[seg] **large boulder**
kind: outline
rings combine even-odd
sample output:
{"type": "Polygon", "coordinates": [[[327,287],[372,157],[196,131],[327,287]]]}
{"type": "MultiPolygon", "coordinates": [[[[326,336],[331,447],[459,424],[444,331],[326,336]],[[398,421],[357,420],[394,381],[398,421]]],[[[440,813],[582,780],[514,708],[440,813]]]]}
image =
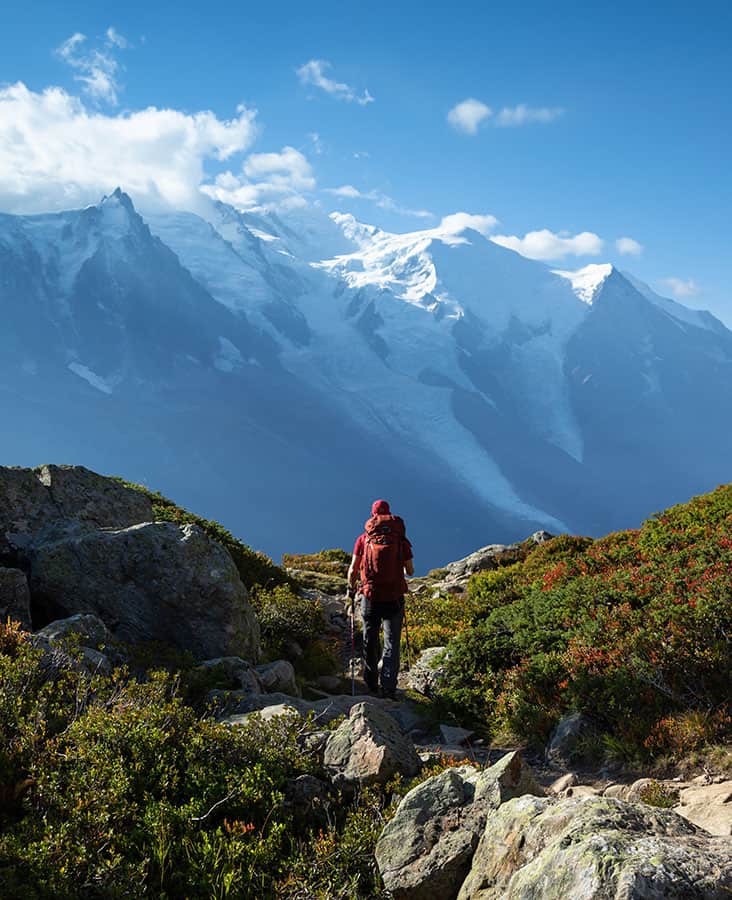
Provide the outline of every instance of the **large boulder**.
{"type": "Polygon", "coordinates": [[[490,813],[508,800],[529,793],[542,796],[543,790],[535,780],[532,772],[523,762],[519,751],[514,751],[506,755],[490,768],[480,771],[471,766],[449,768],[412,789],[402,800],[393,819],[389,822],[379,838],[376,848],[376,858],[385,886],[395,900],[454,900],[470,869],[471,861],[490,813]]]}
{"type": "Polygon", "coordinates": [[[421,764],[413,744],[403,733],[394,719],[384,710],[372,703],[362,702],[352,706],[348,717],[329,738],[324,755],[324,766],[330,772],[334,782],[341,785],[355,785],[384,784],[397,774],[415,776],[421,764]]]}
{"type": "Polygon", "coordinates": [[[2,539],[9,534],[18,537],[34,533],[55,522],[71,519],[88,522],[98,527],[114,527],[121,528],[153,520],[151,501],[147,496],[115,480],[97,474],[81,466],[44,465],[34,469],[10,467],[0,467],[0,550],[3,543],[2,539]]]}
{"type": "Polygon", "coordinates": [[[712,838],[671,811],[604,797],[570,798],[558,801],[527,796],[507,802],[488,818],[469,873],[459,893],[459,900],[605,900],[610,897],[625,900],[722,900],[732,893],[732,844],[722,838],[712,838]]]}
{"type": "Polygon", "coordinates": [[[498,568],[500,564],[500,559],[508,552],[517,551],[517,545],[510,545],[492,544],[479,549],[462,559],[450,563],[445,567],[448,573],[448,578],[453,580],[467,577],[481,571],[498,568]]]}
{"type": "Polygon", "coordinates": [[[4,621],[10,620],[19,622],[24,629],[30,629],[31,625],[30,593],[26,575],[20,570],[13,568],[0,568],[0,620],[4,621]]]}
{"type": "Polygon", "coordinates": [[[35,606],[49,618],[78,613],[92,613],[103,620],[117,640],[125,642],[157,641],[172,645],[201,659],[233,655],[256,661],[259,651],[259,626],[233,560],[224,547],[209,538],[197,525],[157,522],[120,529],[92,530],[76,522],[35,536],[33,544],[26,550],[30,563],[30,586],[35,606]]]}

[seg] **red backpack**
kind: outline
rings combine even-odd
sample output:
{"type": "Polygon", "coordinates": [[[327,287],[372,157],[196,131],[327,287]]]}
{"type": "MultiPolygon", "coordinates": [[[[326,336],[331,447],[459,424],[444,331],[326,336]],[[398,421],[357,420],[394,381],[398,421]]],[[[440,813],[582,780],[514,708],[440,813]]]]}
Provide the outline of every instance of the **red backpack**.
{"type": "Polygon", "coordinates": [[[404,564],[403,551],[406,534],[403,520],[399,516],[389,515],[374,515],[364,525],[365,539],[364,550],[361,566],[361,582],[363,595],[372,602],[396,602],[407,592],[407,586],[404,576],[404,564]]]}

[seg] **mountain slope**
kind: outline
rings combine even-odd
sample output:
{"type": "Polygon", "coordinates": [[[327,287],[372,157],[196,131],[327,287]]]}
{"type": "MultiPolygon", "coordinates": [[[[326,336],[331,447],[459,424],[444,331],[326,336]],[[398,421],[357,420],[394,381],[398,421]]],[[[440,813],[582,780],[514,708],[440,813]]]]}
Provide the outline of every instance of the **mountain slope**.
{"type": "Polygon", "coordinates": [[[517,538],[538,527],[596,533],[637,522],[655,508],[725,480],[732,443],[724,414],[729,411],[732,334],[713,318],[667,301],[611,267],[588,267],[578,273],[554,272],[493,243],[476,232],[450,226],[395,236],[343,216],[303,210],[284,217],[214,205],[208,221],[188,212],[138,215],[130,198],[118,190],[96,207],[35,217],[0,216],[0,295],[6,326],[0,338],[0,408],[14,425],[1,462],[30,464],[61,458],[156,485],[270,552],[348,544],[374,494],[388,495],[408,520],[420,561],[434,565],[500,536],[517,538]]]}

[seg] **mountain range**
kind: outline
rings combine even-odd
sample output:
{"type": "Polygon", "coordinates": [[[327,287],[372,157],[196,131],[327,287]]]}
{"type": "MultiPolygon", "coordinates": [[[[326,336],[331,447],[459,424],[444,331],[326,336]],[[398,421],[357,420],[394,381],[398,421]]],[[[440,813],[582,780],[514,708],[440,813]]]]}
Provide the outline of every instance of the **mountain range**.
{"type": "Polygon", "coordinates": [[[499,246],[456,215],[432,229],[397,235],[314,207],[286,212],[241,212],[217,202],[202,216],[189,212],[137,211],[130,197],[118,189],[93,207],[34,216],[0,215],[0,412],[6,422],[0,464],[37,465],[52,459],[88,466],[160,489],[269,553],[351,545],[375,496],[384,496],[406,518],[420,568],[437,565],[489,542],[517,539],[538,528],[594,534],[636,525],[653,511],[728,480],[732,447],[732,332],[709,313],[687,309],[610,265],[591,265],[575,272],[553,269],[499,246]]]}

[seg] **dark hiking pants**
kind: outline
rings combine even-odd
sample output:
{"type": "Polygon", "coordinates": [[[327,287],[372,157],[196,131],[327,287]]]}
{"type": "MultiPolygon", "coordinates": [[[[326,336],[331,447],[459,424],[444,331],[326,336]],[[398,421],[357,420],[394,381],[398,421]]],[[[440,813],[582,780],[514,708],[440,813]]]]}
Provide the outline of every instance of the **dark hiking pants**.
{"type": "Polygon", "coordinates": [[[396,689],[400,658],[400,640],[404,609],[404,600],[402,596],[396,603],[368,603],[367,599],[362,597],[361,606],[363,625],[364,680],[369,688],[375,690],[379,683],[378,663],[381,656],[381,687],[386,692],[392,692],[396,689]],[[380,646],[380,633],[383,622],[383,655],[380,646]]]}

